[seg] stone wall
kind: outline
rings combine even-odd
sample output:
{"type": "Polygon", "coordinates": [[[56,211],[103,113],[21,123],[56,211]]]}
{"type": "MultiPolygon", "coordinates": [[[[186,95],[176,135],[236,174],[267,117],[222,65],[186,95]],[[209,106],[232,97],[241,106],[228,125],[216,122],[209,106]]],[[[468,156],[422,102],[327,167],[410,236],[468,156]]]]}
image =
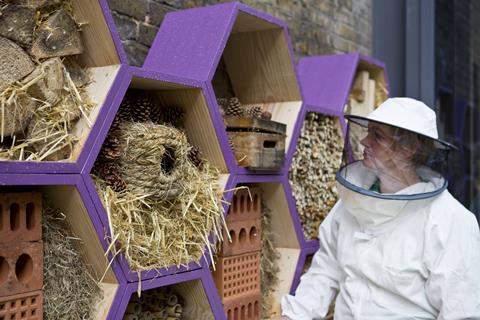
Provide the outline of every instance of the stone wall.
{"type": "MultiPolygon", "coordinates": [[[[372,42],[372,0],[264,0],[260,1],[246,0],[242,2],[286,21],[288,25],[294,48],[297,57],[344,52],[358,51],[367,55],[371,54],[372,42]]],[[[131,65],[141,66],[164,16],[168,11],[214,4],[220,2],[215,0],[108,0],[116,24],[131,65]]]]}

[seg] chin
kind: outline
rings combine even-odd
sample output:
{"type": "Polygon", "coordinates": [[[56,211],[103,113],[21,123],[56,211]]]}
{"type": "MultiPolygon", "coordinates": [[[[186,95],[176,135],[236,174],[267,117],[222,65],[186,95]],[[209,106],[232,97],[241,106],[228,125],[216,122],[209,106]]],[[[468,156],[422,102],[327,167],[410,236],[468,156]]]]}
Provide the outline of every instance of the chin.
{"type": "Polygon", "coordinates": [[[374,169],[372,168],[374,167],[371,161],[365,158],[362,160],[362,164],[366,167],[370,169],[374,169]]]}

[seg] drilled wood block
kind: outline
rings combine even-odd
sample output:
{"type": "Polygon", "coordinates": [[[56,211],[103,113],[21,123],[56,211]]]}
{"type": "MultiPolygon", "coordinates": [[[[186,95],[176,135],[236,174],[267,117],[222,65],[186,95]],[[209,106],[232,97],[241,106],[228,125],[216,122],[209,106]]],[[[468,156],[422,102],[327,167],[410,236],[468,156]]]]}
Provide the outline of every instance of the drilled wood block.
{"type": "Polygon", "coordinates": [[[230,235],[231,243],[227,237],[226,230],[224,230],[224,240],[222,243],[222,247],[219,255],[224,257],[237,255],[251,252],[260,251],[262,246],[261,239],[261,219],[256,219],[244,220],[229,222],[227,218],[228,231],[230,235]]]}
{"type": "Polygon", "coordinates": [[[285,143],[286,135],[272,133],[252,132],[228,132],[228,135],[233,145],[236,160],[238,165],[253,170],[279,170],[283,165],[285,158],[285,143]]]}
{"type": "Polygon", "coordinates": [[[29,292],[42,289],[43,283],[43,242],[11,242],[13,243],[0,244],[0,297],[8,296],[21,293],[29,292]]]}
{"type": "Polygon", "coordinates": [[[4,243],[28,241],[38,241],[42,239],[42,228],[41,224],[42,204],[42,197],[40,193],[36,192],[26,192],[24,193],[0,193],[0,244],[4,243]]]}
{"type": "Polygon", "coordinates": [[[261,218],[261,189],[253,187],[249,187],[248,189],[243,188],[236,191],[232,199],[229,209],[227,217],[227,223],[230,223],[234,221],[257,219],[261,218]]]}
{"type": "Polygon", "coordinates": [[[225,257],[219,257],[216,269],[213,273],[214,280],[221,299],[232,299],[239,296],[260,293],[260,252],[254,252],[235,256],[225,257]]]}
{"type": "Polygon", "coordinates": [[[261,293],[256,293],[254,294],[248,294],[239,296],[231,299],[227,299],[223,302],[224,310],[228,320],[234,320],[238,319],[253,320],[261,319],[260,309],[261,307],[261,293]]]}
{"type": "Polygon", "coordinates": [[[5,320],[43,320],[43,294],[41,290],[37,291],[29,292],[20,294],[3,297],[0,297],[0,319],[5,320]]]}

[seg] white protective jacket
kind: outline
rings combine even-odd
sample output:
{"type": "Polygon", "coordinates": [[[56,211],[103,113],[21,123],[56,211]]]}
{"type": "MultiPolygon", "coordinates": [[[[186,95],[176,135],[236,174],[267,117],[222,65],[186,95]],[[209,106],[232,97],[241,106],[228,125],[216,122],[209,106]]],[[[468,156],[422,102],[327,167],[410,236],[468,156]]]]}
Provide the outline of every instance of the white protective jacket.
{"type": "MultiPolygon", "coordinates": [[[[336,296],[335,319],[381,320],[432,319],[480,319],[480,235],[478,225],[473,214],[466,209],[446,190],[434,197],[421,200],[386,200],[360,194],[338,184],[340,199],[320,227],[320,249],[315,253],[311,267],[303,276],[294,296],[285,296],[282,300],[283,315],[295,320],[324,319],[331,302],[336,296]]],[[[412,195],[412,191],[425,192],[435,187],[431,177],[425,174],[422,179],[431,181],[418,183],[398,192],[412,195]]],[[[358,179],[364,179],[366,189],[373,182],[372,177],[363,177],[359,170],[358,179]]]]}

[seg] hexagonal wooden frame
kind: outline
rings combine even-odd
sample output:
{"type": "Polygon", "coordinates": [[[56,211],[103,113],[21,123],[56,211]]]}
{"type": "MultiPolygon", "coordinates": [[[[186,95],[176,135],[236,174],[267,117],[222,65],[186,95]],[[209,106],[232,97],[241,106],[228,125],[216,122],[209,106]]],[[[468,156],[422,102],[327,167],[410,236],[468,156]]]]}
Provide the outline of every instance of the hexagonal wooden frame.
{"type": "MultiPolygon", "coordinates": [[[[220,114],[212,81],[220,61],[223,56],[236,96],[246,105],[261,105],[272,113],[272,119],[287,124],[286,155],[291,147],[292,133],[302,106],[300,89],[298,85],[293,52],[285,22],[271,16],[239,3],[234,2],[205,7],[179,11],[167,14],[146,59],[143,67],[148,69],[197,80],[206,84],[214,123],[217,128],[225,128],[223,120],[220,114]]],[[[219,136],[227,164],[231,173],[242,174],[254,173],[237,165],[234,155],[229,145],[225,129],[219,136]]],[[[261,172],[261,174],[276,174],[284,172],[288,167],[289,159],[287,156],[284,165],[279,171],[261,172]]]]}

